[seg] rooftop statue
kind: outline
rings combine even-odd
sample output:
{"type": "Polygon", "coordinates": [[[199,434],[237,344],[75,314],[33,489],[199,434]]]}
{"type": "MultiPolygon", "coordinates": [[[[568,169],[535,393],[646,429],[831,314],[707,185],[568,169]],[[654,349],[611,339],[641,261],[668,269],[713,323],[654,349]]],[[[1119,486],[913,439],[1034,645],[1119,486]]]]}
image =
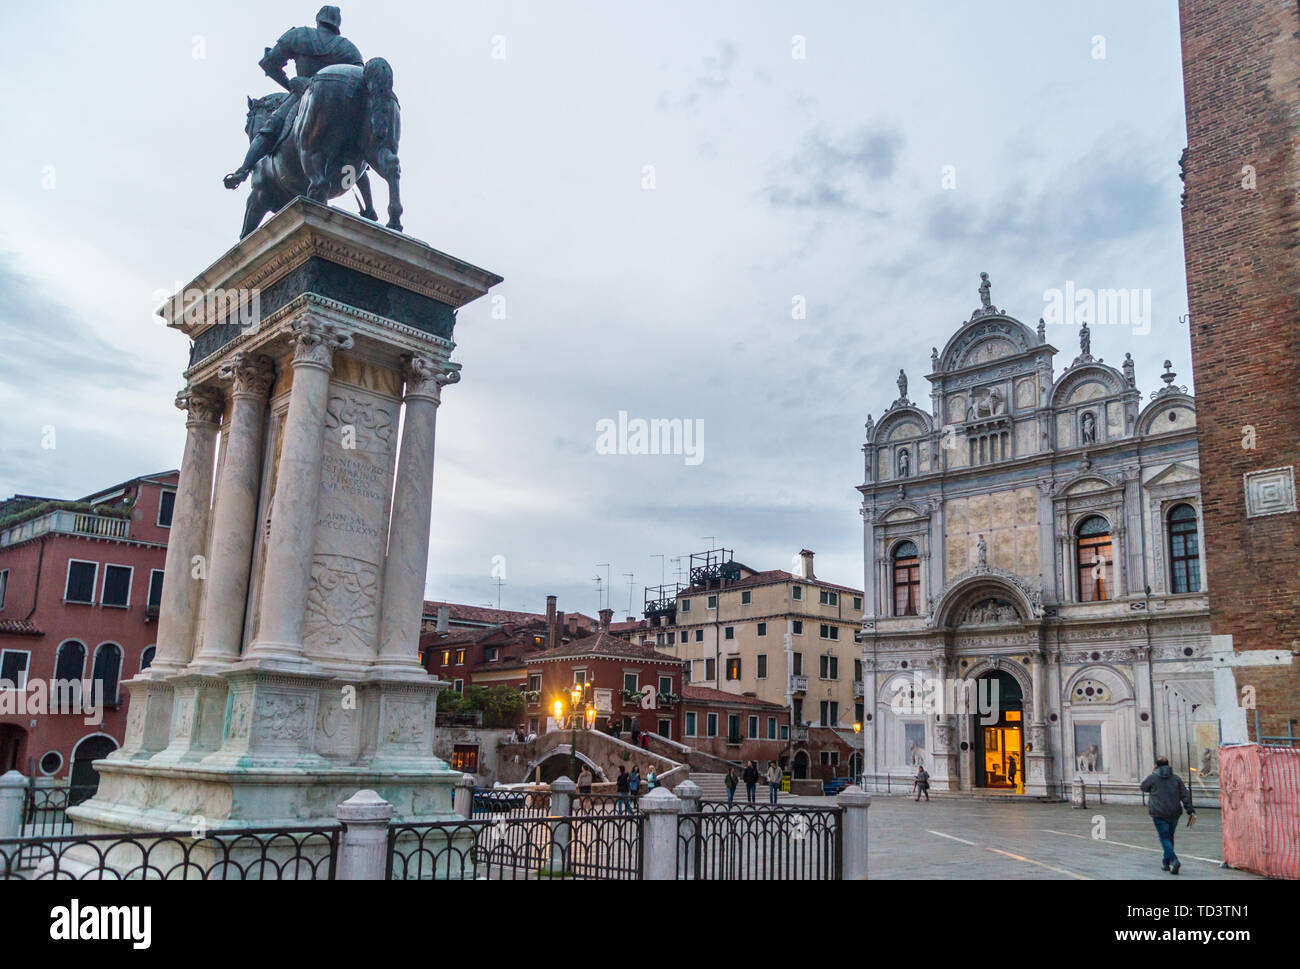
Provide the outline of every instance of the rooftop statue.
{"type": "Polygon", "coordinates": [[[241,166],[223,179],[226,187],[233,190],[251,175],[251,188],[240,238],[255,230],[267,213],[277,211],[300,194],[322,203],[356,188],[360,194],[362,217],[377,221],[367,171],[371,167],[389,184],[388,228],[401,231],[400,168],[397,154],[400,131],[400,107],[394,92],[392,68],[382,57],[364,61],[357,47],[341,35],[341,13],[337,6],[323,6],[316,16],[316,26],[291,28],[266,53],[258,65],[286,91],[248,100],[246,131],[251,143],[241,166]],[[297,76],[289,79],[284,68],[292,59],[297,76]]]}

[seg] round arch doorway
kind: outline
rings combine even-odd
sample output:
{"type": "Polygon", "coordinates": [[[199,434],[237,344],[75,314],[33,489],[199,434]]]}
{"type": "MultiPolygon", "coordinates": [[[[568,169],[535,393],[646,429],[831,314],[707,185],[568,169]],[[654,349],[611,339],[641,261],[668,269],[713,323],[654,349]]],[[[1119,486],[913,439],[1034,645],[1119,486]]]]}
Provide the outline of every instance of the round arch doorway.
{"type": "Polygon", "coordinates": [[[992,671],[979,677],[976,693],[981,709],[990,711],[987,716],[976,712],[973,725],[974,753],[974,781],[976,787],[1011,792],[1023,792],[1024,741],[1023,696],[1019,682],[1010,674],[1003,671],[992,671]]]}

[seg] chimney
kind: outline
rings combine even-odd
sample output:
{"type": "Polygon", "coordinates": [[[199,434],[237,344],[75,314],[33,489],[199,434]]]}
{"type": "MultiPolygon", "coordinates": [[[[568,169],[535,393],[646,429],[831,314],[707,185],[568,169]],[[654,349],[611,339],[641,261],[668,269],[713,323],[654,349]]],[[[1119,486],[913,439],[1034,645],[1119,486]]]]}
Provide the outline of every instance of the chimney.
{"type": "Polygon", "coordinates": [[[801,559],[801,577],[806,580],[811,580],[815,579],[813,564],[814,560],[814,552],[807,549],[802,549],[799,554],[801,559]]]}
{"type": "Polygon", "coordinates": [[[608,631],[612,618],[613,610],[609,608],[599,610],[600,624],[600,631],[608,631]]]}
{"type": "Polygon", "coordinates": [[[443,605],[438,608],[437,615],[436,630],[439,632],[447,632],[449,628],[450,611],[449,606],[443,605]]]}
{"type": "Polygon", "coordinates": [[[553,648],[559,644],[557,621],[557,597],[549,594],[546,598],[546,610],[547,648],[553,648]]]}
{"type": "Polygon", "coordinates": [[[568,623],[565,612],[558,610],[556,622],[556,645],[560,645],[564,642],[564,637],[569,634],[568,623]]]}

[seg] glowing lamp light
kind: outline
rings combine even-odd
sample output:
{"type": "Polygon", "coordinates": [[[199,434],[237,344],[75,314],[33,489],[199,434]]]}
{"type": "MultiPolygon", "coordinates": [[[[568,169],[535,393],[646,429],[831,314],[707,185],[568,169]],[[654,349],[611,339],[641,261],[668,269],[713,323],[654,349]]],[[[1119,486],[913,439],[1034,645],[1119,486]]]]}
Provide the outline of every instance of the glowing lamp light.
{"type": "Polygon", "coordinates": [[[554,719],[558,720],[562,719],[563,705],[561,700],[557,699],[553,706],[554,719]]]}
{"type": "Polygon", "coordinates": [[[854,722],[853,729],[855,734],[860,733],[862,729],[862,722],[854,722]]]}
{"type": "Polygon", "coordinates": [[[582,696],[582,687],[576,683],[571,691],[571,697],[573,706],[576,707],[580,701],[582,696]]]}

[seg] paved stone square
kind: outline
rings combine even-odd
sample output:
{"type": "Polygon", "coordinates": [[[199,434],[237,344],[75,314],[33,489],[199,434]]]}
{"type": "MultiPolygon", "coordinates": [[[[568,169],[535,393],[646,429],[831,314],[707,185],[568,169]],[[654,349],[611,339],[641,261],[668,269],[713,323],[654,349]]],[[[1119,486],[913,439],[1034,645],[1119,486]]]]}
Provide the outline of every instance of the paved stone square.
{"type": "MultiPolygon", "coordinates": [[[[1142,805],[1102,804],[1078,810],[1062,804],[943,797],[917,803],[909,797],[873,795],[869,816],[869,871],[871,879],[1173,879],[1160,868],[1161,852],[1151,820],[1142,805]],[[1097,817],[1105,820],[1105,840],[1092,837],[1097,817]]],[[[1182,866],[1179,878],[1198,880],[1254,879],[1259,876],[1221,867],[1220,811],[1202,809],[1195,826],[1189,829],[1183,817],[1176,834],[1176,847],[1182,866]]],[[[829,798],[799,797],[787,803],[833,803],[829,798]]]]}

